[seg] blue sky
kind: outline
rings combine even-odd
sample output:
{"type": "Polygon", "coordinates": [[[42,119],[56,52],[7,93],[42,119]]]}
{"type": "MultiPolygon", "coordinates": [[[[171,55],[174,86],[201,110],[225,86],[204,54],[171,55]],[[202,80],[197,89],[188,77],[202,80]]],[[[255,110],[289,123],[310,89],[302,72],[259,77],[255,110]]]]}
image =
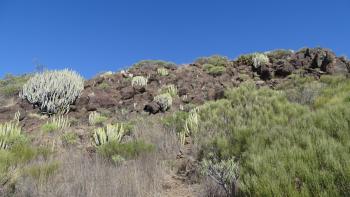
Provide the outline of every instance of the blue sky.
{"type": "Polygon", "coordinates": [[[110,70],[115,71],[132,64],[143,59],[160,59],[172,61],[179,64],[191,62],[198,57],[219,54],[233,58],[244,53],[282,48],[289,49],[297,49],[307,46],[311,47],[320,46],[333,49],[338,55],[350,55],[350,0],[344,0],[235,0],[218,0],[214,1],[194,0],[147,0],[118,0],[112,1],[102,0],[0,0],[0,77],[7,73],[19,74],[34,71],[36,63],[42,64],[51,69],[71,68],[83,74],[88,79],[99,72],[110,70]]]}

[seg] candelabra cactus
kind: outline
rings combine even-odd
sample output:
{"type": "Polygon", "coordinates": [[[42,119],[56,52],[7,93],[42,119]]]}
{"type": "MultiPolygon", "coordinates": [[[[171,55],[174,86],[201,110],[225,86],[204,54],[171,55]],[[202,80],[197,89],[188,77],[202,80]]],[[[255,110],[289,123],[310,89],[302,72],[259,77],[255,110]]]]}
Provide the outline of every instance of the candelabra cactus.
{"type": "Polygon", "coordinates": [[[40,73],[37,73],[31,78],[28,81],[23,87],[21,92],[19,96],[24,99],[36,106],[38,106],[42,113],[53,114],[60,113],[64,114],[69,112],[70,105],[73,104],[80,95],[82,90],[84,89],[84,79],[77,73],[70,70],[66,69],[64,70],[45,71],[40,73]]]}
{"type": "Polygon", "coordinates": [[[132,85],[133,87],[137,86],[144,87],[147,85],[148,81],[148,79],[142,76],[136,76],[132,78],[132,85]]]}
{"type": "Polygon", "coordinates": [[[20,114],[18,111],[15,115],[15,116],[14,120],[0,124],[0,149],[6,149],[10,147],[11,143],[12,143],[21,136],[21,128],[19,125],[19,118],[20,114]]]}
{"type": "Polygon", "coordinates": [[[169,73],[167,69],[163,68],[159,68],[158,67],[157,72],[160,76],[165,76],[169,75],[169,73]]]}
{"type": "Polygon", "coordinates": [[[118,123],[120,124],[113,125],[109,124],[105,127],[96,129],[93,135],[94,141],[97,146],[99,146],[111,141],[121,142],[122,139],[126,133],[126,131],[122,123],[118,123]]]}

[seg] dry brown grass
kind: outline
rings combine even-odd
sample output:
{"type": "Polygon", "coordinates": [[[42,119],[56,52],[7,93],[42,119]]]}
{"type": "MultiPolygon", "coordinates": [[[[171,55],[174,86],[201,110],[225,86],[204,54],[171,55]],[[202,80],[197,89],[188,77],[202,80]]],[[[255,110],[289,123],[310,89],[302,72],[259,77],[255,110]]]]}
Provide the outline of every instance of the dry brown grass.
{"type": "Polygon", "coordinates": [[[56,174],[48,178],[46,182],[41,182],[29,177],[23,178],[16,186],[16,192],[14,196],[19,197],[91,197],[102,196],[106,197],[113,196],[157,196],[160,191],[161,186],[162,168],[157,156],[153,153],[141,156],[135,160],[128,161],[120,166],[115,166],[96,157],[92,158],[79,152],[74,152],[70,151],[60,157],[61,164],[59,169],[56,174]]]}
{"type": "Polygon", "coordinates": [[[134,134],[137,139],[141,139],[148,143],[154,144],[156,147],[156,151],[159,157],[163,159],[174,159],[180,151],[181,146],[175,132],[164,128],[157,117],[151,117],[149,118],[142,118],[138,119],[136,126],[135,124],[135,129],[134,134]]]}

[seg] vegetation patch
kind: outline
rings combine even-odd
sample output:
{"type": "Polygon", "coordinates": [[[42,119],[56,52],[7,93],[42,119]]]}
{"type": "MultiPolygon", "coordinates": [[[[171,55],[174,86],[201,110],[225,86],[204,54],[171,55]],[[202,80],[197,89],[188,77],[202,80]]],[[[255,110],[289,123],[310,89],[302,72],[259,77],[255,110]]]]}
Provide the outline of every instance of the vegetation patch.
{"type": "Polygon", "coordinates": [[[3,78],[5,79],[0,80],[0,94],[1,94],[7,97],[13,96],[18,94],[22,88],[25,83],[26,83],[30,76],[28,75],[18,76],[14,76],[10,74],[8,74],[3,78]]]}
{"type": "Polygon", "coordinates": [[[84,88],[84,79],[77,73],[70,70],[66,69],[64,70],[60,70],[46,71],[37,73],[27,81],[24,85],[20,93],[20,97],[27,100],[34,105],[39,107],[39,108],[42,113],[53,114],[60,113],[64,114],[69,112],[70,105],[74,103],[81,93],[84,88]]]}
{"type": "Polygon", "coordinates": [[[162,86],[161,93],[167,93],[171,95],[171,97],[174,97],[178,95],[178,90],[176,86],[172,84],[168,85],[167,85],[163,87],[162,86]]]}
{"type": "Polygon", "coordinates": [[[103,124],[108,118],[95,111],[93,113],[92,111],[89,115],[89,123],[91,126],[103,124]]]}
{"type": "Polygon", "coordinates": [[[222,66],[215,66],[211,64],[204,64],[203,67],[206,72],[211,75],[217,76],[222,74],[226,71],[226,67],[222,66]]]}
{"type": "Polygon", "coordinates": [[[163,112],[169,109],[172,105],[172,96],[168,93],[165,93],[161,94],[155,97],[154,100],[160,107],[163,112]]]}
{"type": "Polygon", "coordinates": [[[152,144],[148,144],[142,141],[135,141],[124,143],[119,143],[115,141],[113,141],[105,144],[99,147],[98,148],[97,150],[100,155],[106,158],[111,159],[115,158],[117,154],[118,155],[126,159],[131,159],[136,157],[143,153],[145,153],[150,152],[154,150],[154,146],[152,144]]]}
{"type": "Polygon", "coordinates": [[[138,68],[150,66],[159,66],[163,67],[168,68],[176,66],[176,64],[172,62],[169,62],[161,60],[143,60],[137,63],[132,66],[134,68],[138,68]]]}
{"type": "Polygon", "coordinates": [[[207,57],[203,57],[196,60],[196,63],[203,65],[203,68],[208,74],[216,76],[223,74],[226,70],[226,66],[227,67],[232,64],[231,63],[227,57],[225,57],[217,55],[212,55],[214,56],[207,57]]]}
{"type": "Polygon", "coordinates": [[[235,191],[241,196],[283,196],[287,194],[291,196],[346,196],[350,191],[348,184],[350,180],[349,168],[350,158],[349,146],[350,136],[350,109],[346,99],[349,93],[348,88],[349,80],[327,79],[320,80],[327,85],[316,98],[316,110],[289,101],[283,92],[262,88],[257,90],[253,84],[247,84],[231,90],[226,93],[226,99],[205,104],[199,112],[200,116],[199,130],[195,135],[195,139],[200,148],[199,159],[203,161],[212,161],[209,166],[218,171],[222,163],[231,159],[239,165],[231,172],[236,178],[229,181],[237,180],[235,191]],[[317,105],[317,100],[327,96],[327,105],[317,105]]]}
{"type": "Polygon", "coordinates": [[[41,130],[44,132],[49,133],[57,130],[61,130],[70,127],[70,122],[68,118],[69,117],[59,116],[54,116],[48,121],[43,126],[42,124],[41,130]]]}

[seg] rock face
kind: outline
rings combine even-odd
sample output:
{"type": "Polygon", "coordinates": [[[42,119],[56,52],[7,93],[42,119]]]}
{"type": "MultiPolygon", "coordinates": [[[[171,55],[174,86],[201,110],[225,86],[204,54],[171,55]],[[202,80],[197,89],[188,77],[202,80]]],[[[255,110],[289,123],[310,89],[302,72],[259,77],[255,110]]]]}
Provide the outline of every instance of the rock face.
{"type": "MultiPolygon", "coordinates": [[[[158,65],[149,65],[141,67],[134,67],[122,72],[109,75],[99,76],[85,82],[85,88],[81,96],[72,107],[71,114],[75,116],[84,117],[88,115],[87,111],[103,110],[112,111],[122,111],[128,113],[139,113],[145,111],[151,114],[161,113],[160,107],[157,103],[153,102],[153,98],[159,94],[163,86],[172,84],[177,88],[178,92],[177,96],[173,98],[173,105],[169,111],[173,111],[183,108],[187,105],[196,105],[201,104],[208,100],[215,100],[223,98],[225,89],[238,86],[241,83],[247,80],[254,80],[258,86],[275,86],[284,78],[294,73],[318,77],[324,74],[345,73],[349,73],[350,67],[350,62],[346,59],[342,57],[338,57],[331,51],[327,49],[317,48],[307,48],[296,52],[272,53],[268,53],[269,63],[256,68],[246,63],[235,61],[230,61],[226,68],[226,72],[220,75],[211,75],[207,73],[199,63],[183,65],[178,67],[172,66],[168,67],[169,76],[162,76],[157,73],[158,65]],[[148,83],[146,87],[131,87],[131,76],[143,76],[148,78],[148,83]]],[[[0,107],[0,122],[8,120],[12,118],[15,112],[20,111],[24,114],[31,113],[37,113],[39,109],[33,109],[33,106],[24,101],[18,100],[17,103],[9,108],[0,107]]],[[[24,122],[29,118],[23,118],[24,122]]]]}

